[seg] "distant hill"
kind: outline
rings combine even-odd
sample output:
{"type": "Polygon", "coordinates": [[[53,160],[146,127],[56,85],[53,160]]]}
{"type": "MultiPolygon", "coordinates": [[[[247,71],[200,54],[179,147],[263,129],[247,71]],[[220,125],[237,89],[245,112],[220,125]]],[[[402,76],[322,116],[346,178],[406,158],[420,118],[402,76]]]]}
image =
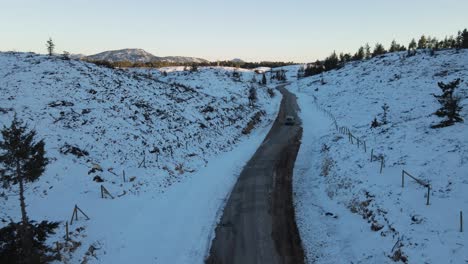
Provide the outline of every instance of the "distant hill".
{"type": "Polygon", "coordinates": [[[235,58],[231,60],[231,62],[240,63],[245,63],[245,61],[239,58],[235,58]]]}
{"type": "Polygon", "coordinates": [[[191,57],[175,56],[159,57],[152,54],[142,49],[124,49],[118,50],[107,51],[85,57],[85,59],[93,61],[105,61],[112,62],[129,61],[134,63],[139,62],[146,62],[159,61],[175,63],[203,63],[208,61],[204,59],[191,57]]]}
{"type": "Polygon", "coordinates": [[[159,60],[162,61],[178,63],[206,63],[210,61],[200,58],[191,57],[175,56],[168,56],[166,57],[159,57],[159,60]]]}

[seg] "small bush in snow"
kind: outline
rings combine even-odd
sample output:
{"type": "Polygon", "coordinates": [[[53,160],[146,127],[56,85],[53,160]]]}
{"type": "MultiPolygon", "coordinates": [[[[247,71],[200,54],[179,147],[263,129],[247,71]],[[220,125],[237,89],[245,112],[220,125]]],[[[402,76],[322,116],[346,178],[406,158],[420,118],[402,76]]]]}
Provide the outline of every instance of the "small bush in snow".
{"type": "Polygon", "coordinates": [[[257,92],[255,88],[256,87],[251,86],[249,90],[249,95],[248,100],[249,98],[249,104],[250,106],[254,106],[254,105],[258,98],[257,97],[257,92]]]}
{"type": "Polygon", "coordinates": [[[383,112],[382,117],[382,124],[384,124],[384,125],[388,123],[387,117],[388,115],[389,110],[389,106],[385,103],[384,104],[382,107],[383,112]]]}
{"type": "Polygon", "coordinates": [[[382,117],[380,123],[375,116],[374,120],[371,123],[371,128],[375,128],[388,123],[388,119],[387,118],[389,110],[389,107],[385,102],[381,109],[383,110],[382,117]]]}

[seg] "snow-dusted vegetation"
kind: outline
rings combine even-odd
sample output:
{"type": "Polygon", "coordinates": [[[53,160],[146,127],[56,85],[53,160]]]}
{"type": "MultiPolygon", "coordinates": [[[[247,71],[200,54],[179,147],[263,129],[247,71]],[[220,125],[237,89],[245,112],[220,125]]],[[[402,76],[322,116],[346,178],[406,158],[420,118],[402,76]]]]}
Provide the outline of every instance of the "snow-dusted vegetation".
{"type": "Polygon", "coordinates": [[[302,79],[290,85],[290,89],[298,95],[304,131],[302,144],[296,164],[294,180],[296,215],[304,246],[310,263],[390,263],[397,261],[408,263],[463,263],[468,261],[466,232],[460,232],[460,212],[468,213],[467,176],[468,160],[468,51],[452,49],[431,53],[419,49],[417,55],[408,57],[406,52],[388,54],[360,62],[351,62],[341,69],[302,79]],[[446,119],[434,114],[441,106],[434,95],[442,95],[437,82],[449,83],[459,78],[463,80],[453,94],[459,99],[460,115],[465,121],[441,128],[431,128],[446,119]],[[420,181],[419,183],[406,175],[402,186],[402,169],[420,181]],[[354,137],[351,144],[349,134],[340,127],[347,127],[354,137]],[[380,174],[381,158],[385,162],[380,174]]]}
{"type": "MultiPolygon", "coordinates": [[[[176,72],[165,75],[158,71],[110,69],[92,64],[54,56],[50,57],[26,53],[0,53],[0,124],[8,127],[15,114],[37,132],[39,138],[45,141],[46,156],[51,160],[43,176],[26,190],[28,212],[32,220],[61,221],[57,235],[49,239],[68,245],[62,250],[63,260],[72,263],[95,261],[102,263],[128,263],[132,262],[149,263],[156,260],[166,263],[178,263],[190,260],[203,261],[218,212],[236,179],[236,174],[261,142],[277,112],[281,95],[271,96],[265,87],[251,82],[252,72],[245,73],[250,77],[233,78],[233,69],[201,69],[197,72],[176,72]],[[76,203],[90,217],[88,221],[81,215],[70,228],[70,239],[76,243],[64,243],[65,221],[69,221],[76,203]],[[107,189],[114,199],[101,199],[101,184],[107,189]],[[252,86],[256,92],[255,100],[249,97],[252,86]],[[258,120],[259,115],[261,121],[252,125],[251,119],[258,120]],[[246,127],[254,128],[246,133],[246,127]]],[[[18,221],[20,214],[16,186],[0,189],[0,227],[11,221],[18,221]]]]}

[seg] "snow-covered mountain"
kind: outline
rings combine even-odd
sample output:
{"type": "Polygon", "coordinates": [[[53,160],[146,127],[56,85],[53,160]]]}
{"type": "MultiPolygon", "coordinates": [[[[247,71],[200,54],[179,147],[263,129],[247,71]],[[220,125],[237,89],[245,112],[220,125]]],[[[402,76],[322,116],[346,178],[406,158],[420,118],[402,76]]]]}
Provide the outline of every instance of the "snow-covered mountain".
{"type": "Polygon", "coordinates": [[[106,51],[96,54],[85,57],[89,60],[103,61],[116,62],[122,61],[139,62],[148,62],[157,60],[157,57],[152,54],[141,49],[123,49],[117,50],[106,51]]]}
{"type": "Polygon", "coordinates": [[[239,58],[235,58],[231,60],[231,62],[240,63],[244,63],[245,61],[239,58]]]}
{"type": "MultiPolygon", "coordinates": [[[[271,97],[266,88],[250,82],[254,73],[245,71],[240,78],[232,78],[232,70],[220,68],[201,68],[196,72],[168,72],[163,75],[158,70],[134,70],[111,69],[76,60],[64,60],[60,57],[10,52],[0,54],[0,126],[9,125],[15,113],[37,132],[38,138],[43,139],[50,163],[40,180],[27,186],[26,201],[30,218],[34,220],[61,221],[60,228],[50,242],[63,244],[62,263],[152,263],[155,258],[164,263],[181,263],[202,262],[210,242],[211,235],[216,225],[217,214],[236,179],[237,173],[261,143],[276,115],[281,96],[271,97]],[[82,246],[64,241],[65,226],[76,203],[91,219],[87,221],[80,215],[70,228],[70,239],[82,246]],[[257,89],[258,99],[254,107],[249,102],[249,90],[252,85],[257,89]],[[100,185],[108,190],[114,199],[101,199],[100,185]],[[249,135],[243,133],[245,127],[254,127],[249,135]],[[251,120],[257,120],[259,112],[262,120],[253,126],[251,120]],[[100,249],[90,253],[89,248],[100,249]]],[[[9,218],[18,221],[20,214],[15,186],[6,190],[0,184],[0,228],[9,223],[9,218]]]]}
{"type": "Polygon", "coordinates": [[[167,56],[165,57],[158,57],[158,59],[156,60],[169,62],[176,63],[205,63],[209,61],[201,58],[190,57],[176,56],[167,56]]]}
{"type": "Polygon", "coordinates": [[[71,59],[80,60],[86,57],[86,56],[85,54],[81,54],[77,53],[79,54],[70,54],[69,57],[71,59]]]}
{"type": "Polygon", "coordinates": [[[93,61],[102,61],[117,62],[121,61],[140,62],[162,61],[167,62],[184,64],[185,63],[198,63],[209,62],[204,59],[191,57],[175,56],[159,57],[152,54],[142,49],[123,49],[121,50],[117,50],[107,51],[92,55],[86,57],[86,59],[93,61]]]}
{"type": "Polygon", "coordinates": [[[468,213],[468,116],[468,50],[437,50],[433,55],[428,51],[419,50],[417,55],[408,57],[406,52],[388,54],[364,61],[347,63],[345,67],[294,82],[290,87],[298,96],[304,130],[302,144],[295,167],[294,184],[296,216],[304,247],[310,263],[468,263],[468,236],[460,230],[460,212],[468,213]],[[453,95],[460,97],[461,117],[466,120],[445,128],[430,128],[444,119],[433,114],[442,106],[434,96],[442,94],[437,82],[449,83],[459,78],[463,80],[453,95]],[[431,188],[421,184],[405,174],[402,187],[402,174],[404,170],[431,188]],[[375,117],[380,124],[377,128],[370,128],[375,117]],[[353,134],[351,138],[342,127],[346,127],[353,134]]]}

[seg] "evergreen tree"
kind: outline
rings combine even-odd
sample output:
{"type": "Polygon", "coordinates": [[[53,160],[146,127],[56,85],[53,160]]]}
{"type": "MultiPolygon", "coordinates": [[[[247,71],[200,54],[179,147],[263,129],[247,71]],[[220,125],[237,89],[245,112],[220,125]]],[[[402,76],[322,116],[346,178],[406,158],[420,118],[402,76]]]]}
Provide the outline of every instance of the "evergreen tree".
{"type": "Polygon", "coordinates": [[[455,48],[459,49],[462,48],[463,38],[461,30],[460,32],[459,30],[457,36],[455,40],[456,40],[455,48]]]}
{"type": "Polygon", "coordinates": [[[324,63],[325,71],[330,71],[328,70],[336,69],[338,67],[339,63],[338,55],[337,57],[335,50],[330,56],[325,59],[324,63]]]}
{"type": "Polygon", "coordinates": [[[371,58],[372,54],[371,53],[371,49],[368,43],[366,43],[364,47],[365,55],[365,59],[367,59],[371,58]]]}
{"type": "Polygon", "coordinates": [[[439,47],[438,42],[439,44],[439,42],[436,37],[430,37],[430,35],[427,39],[427,48],[434,49],[432,50],[437,50],[439,47]]]}
{"type": "Polygon", "coordinates": [[[306,67],[303,66],[299,67],[297,74],[297,78],[299,79],[303,77],[304,77],[305,73],[305,68],[306,67]]]}
{"type": "Polygon", "coordinates": [[[382,44],[378,43],[375,46],[374,51],[373,49],[372,57],[374,57],[385,54],[387,52],[382,44]]]}
{"type": "Polygon", "coordinates": [[[10,127],[5,127],[1,132],[4,140],[0,142],[0,162],[3,166],[0,176],[3,183],[7,186],[11,184],[19,184],[19,195],[21,214],[21,225],[18,231],[20,237],[22,249],[22,254],[24,257],[24,263],[32,263],[34,256],[34,231],[29,221],[26,210],[26,205],[24,193],[26,183],[36,181],[43,173],[49,160],[45,156],[44,141],[42,140],[35,142],[36,133],[34,130],[28,131],[26,126],[15,116],[10,127]]]}
{"type": "Polygon", "coordinates": [[[49,38],[49,39],[46,43],[46,45],[49,57],[50,56],[52,56],[55,48],[55,44],[53,42],[51,38],[49,38]]]}
{"type": "Polygon", "coordinates": [[[439,46],[442,48],[449,48],[449,41],[447,35],[444,39],[444,40],[441,41],[441,45],[439,46]]]}
{"type": "Polygon", "coordinates": [[[366,56],[364,47],[361,46],[358,50],[353,57],[353,60],[361,60],[365,59],[365,55],[366,56]]]}
{"type": "Polygon", "coordinates": [[[384,104],[382,107],[383,112],[382,117],[381,123],[385,125],[386,124],[388,124],[388,120],[387,118],[389,110],[389,106],[385,103],[384,104]]]}
{"type": "Polygon", "coordinates": [[[461,34],[462,38],[461,44],[461,48],[465,48],[464,49],[468,48],[468,30],[465,28],[462,32],[461,34]]]}
{"type": "Polygon", "coordinates": [[[304,77],[312,76],[318,74],[322,73],[322,72],[326,71],[324,64],[318,60],[316,62],[308,64],[304,71],[304,77]]]}
{"type": "Polygon", "coordinates": [[[248,96],[249,101],[249,105],[252,107],[254,106],[256,101],[257,101],[257,94],[256,90],[254,86],[251,86],[249,90],[249,98],[248,96]]]}
{"type": "Polygon", "coordinates": [[[417,44],[414,38],[413,38],[409,44],[408,47],[409,52],[411,50],[415,50],[417,48],[417,44]]]}
{"type": "Polygon", "coordinates": [[[389,52],[393,52],[404,51],[407,49],[402,45],[398,44],[394,39],[391,43],[390,47],[389,52]]]}
{"type": "Polygon", "coordinates": [[[253,83],[257,83],[256,75],[255,71],[252,76],[251,82],[253,83]]]}
{"type": "Polygon", "coordinates": [[[427,37],[426,39],[425,35],[422,35],[418,41],[417,48],[420,49],[426,49],[427,47],[427,37]]]}
{"type": "Polygon", "coordinates": [[[285,70],[281,69],[281,70],[276,71],[276,76],[275,78],[279,81],[286,81],[286,76],[285,72],[286,74],[285,70]]]}
{"type": "Polygon", "coordinates": [[[64,60],[70,60],[70,53],[66,51],[63,51],[62,58],[64,60]]]}
{"type": "Polygon", "coordinates": [[[268,84],[267,83],[267,81],[265,73],[263,73],[262,80],[261,84],[264,85],[268,84]]]}
{"type": "Polygon", "coordinates": [[[394,39],[391,43],[389,50],[390,53],[398,51],[398,49],[399,45],[397,44],[395,40],[394,39]]]}
{"type": "Polygon", "coordinates": [[[339,58],[340,58],[339,60],[341,61],[338,61],[342,64],[344,64],[352,59],[352,56],[348,53],[340,53],[339,58]]]}
{"type": "Polygon", "coordinates": [[[442,95],[432,95],[438,100],[442,107],[436,111],[435,114],[440,117],[447,117],[448,119],[444,121],[437,125],[431,126],[434,128],[438,128],[452,125],[456,122],[462,122],[463,120],[459,113],[462,108],[460,105],[460,98],[454,95],[455,90],[462,81],[459,78],[447,84],[440,82],[437,84],[442,91],[442,95]]]}

